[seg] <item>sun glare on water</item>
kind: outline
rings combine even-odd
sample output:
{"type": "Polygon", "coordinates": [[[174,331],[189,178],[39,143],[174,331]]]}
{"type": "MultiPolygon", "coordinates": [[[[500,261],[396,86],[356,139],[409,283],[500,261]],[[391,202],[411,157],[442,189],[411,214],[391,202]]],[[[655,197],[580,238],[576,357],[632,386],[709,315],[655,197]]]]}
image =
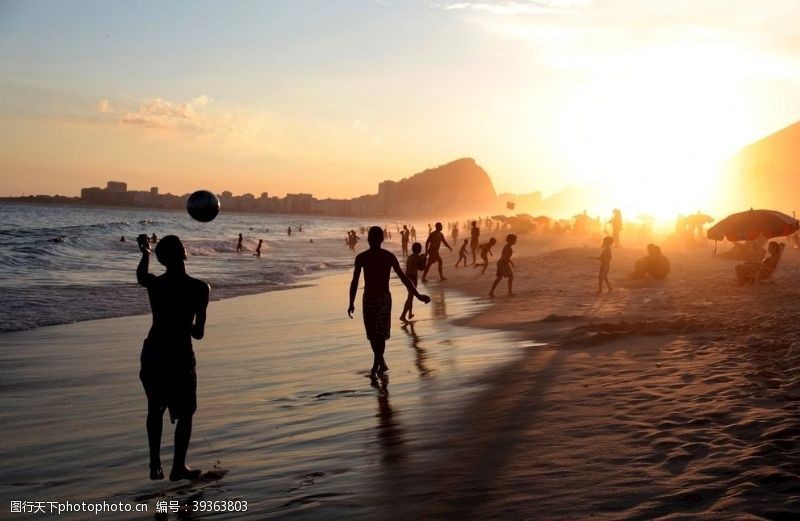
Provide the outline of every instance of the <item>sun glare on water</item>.
{"type": "Polygon", "coordinates": [[[669,220],[679,213],[691,213],[698,210],[708,211],[721,205],[718,199],[723,162],[736,151],[738,133],[744,119],[742,94],[719,74],[692,67],[692,50],[671,50],[650,55],[647,60],[640,60],[614,77],[607,77],[585,84],[571,95],[563,111],[560,138],[569,166],[579,183],[597,188],[604,204],[594,210],[606,212],[607,206],[623,208],[628,214],[645,213],[669,220]]]}

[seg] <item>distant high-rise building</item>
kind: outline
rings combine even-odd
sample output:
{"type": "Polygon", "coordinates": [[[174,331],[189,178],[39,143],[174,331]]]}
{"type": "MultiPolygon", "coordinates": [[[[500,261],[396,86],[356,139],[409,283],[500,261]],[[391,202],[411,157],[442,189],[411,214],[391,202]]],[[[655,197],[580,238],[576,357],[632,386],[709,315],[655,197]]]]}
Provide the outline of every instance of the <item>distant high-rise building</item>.
{"type": "Polygon", "coordinates": [[[112,181],[108,181],[107,184],[106,190],[110,192],[127,192],[127,183],[123,182],[112,181]]]}

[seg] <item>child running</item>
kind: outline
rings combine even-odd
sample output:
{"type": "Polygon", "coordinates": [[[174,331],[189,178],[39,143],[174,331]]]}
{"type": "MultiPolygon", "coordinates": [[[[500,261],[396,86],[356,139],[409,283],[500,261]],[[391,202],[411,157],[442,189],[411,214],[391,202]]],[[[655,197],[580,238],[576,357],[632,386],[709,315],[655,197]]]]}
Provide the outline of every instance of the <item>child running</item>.
{"type": "Polygon", "coordinates": [[[460,262],[463,260],[465,268],[468,261],[467,256],[467,251],[469,239],[464,239],[462,246],[459,251],[459,258],[454,267],[458,267],[460,262]]]}
{"type": "Polygon", "coordinates": [[[494,291],[499,283],[504,277],[508,277],[508,294],[513,295],[512,289],[513,281],[513,274],[512,267],[515,267],[511,257],[513,253],[512,245],[516,244],[517,238],[516,234],[509,234],[506,238],[506,244],[502,250],[501,257],[497,263],[497,270],[496,277],[489,294],[490,299],[495,297],[494,291]]]}
{"type": "Polygon", "coordinates": [[[488,242],[480,245],[480,256],[484,263],[480,263],[473,265],[474,268],[482,266],[483,268],[481,274],[485,274],[486,269],[489,263],[488,258],[489,255],[493,255],[491,251],[492,247],[496,244],[496,240],[493,236],[488,242]]]}
{"type": "MultiPolygon", "coordinates": [[[[426,258],[421,254],[422,245],[416,241],[412,246],[412,254],[407,257],[405,274],[416,287],[418,282],[418,270],[424,270],[426,263],[426,258]]],[[[412,311],[414,295],[410,291],[405,302],[400,318],[401,321],[406,322],[415,316],[412,311]]]]}
{"type": "Polygon", "coordinates": [[[612,289],[608,277],[612,255],[611,247],[614,243],[613,237],[608,237],[608,236],[603,239],[601,253],[599,257],[591,257],[596,260],[600,260],[600,264],[598,280],[599,283],[598,294],[602,294],[603,290],[603,284],[605,283],[610,293],[612,289]]]}

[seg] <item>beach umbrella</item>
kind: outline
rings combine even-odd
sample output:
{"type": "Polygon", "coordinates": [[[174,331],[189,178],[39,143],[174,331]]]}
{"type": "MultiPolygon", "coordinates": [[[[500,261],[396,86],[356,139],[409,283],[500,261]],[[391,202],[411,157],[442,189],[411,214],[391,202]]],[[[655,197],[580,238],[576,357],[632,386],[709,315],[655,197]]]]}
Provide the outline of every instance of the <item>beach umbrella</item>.
{"type": "Polygon", "coordinates": [[[780,212],[771,210],[751,210],[730,215],[707,230],[707,238],[717,241],[727,239],[732,242],[739,241],[754,241],[760,237],[767,239],[782,236],[788,236],[800,230],[800,221],[790,216],[780,212]]]}

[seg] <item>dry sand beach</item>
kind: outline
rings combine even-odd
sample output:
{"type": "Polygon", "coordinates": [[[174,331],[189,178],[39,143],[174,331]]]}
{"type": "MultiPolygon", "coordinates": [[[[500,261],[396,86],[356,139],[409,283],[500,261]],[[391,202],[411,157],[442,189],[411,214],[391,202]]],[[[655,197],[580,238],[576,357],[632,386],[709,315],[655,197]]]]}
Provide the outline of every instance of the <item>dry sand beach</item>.
{"type": "MultiPolygon", "coordinates": [[[[795,519],[800,513],[796,464],[800,387],[797,303],[800,292],[789,283],[800,273],[800,260],[792,249],[786,252],[772,284],[736,287],[732,262],[713,259],[707,247],[685,252],[665,251],[673,263],[667,281],[631,281],[627,276],[643,247],[614,249],[610,294],[596,296],[596,246],[524,237],[515,249],[515,296],[507,297],[502,283],[493,302],[486,298],[494,270],[445,269],[450,280],[422,285],[433,298],[431,306],[418,305],[413,331],[395,322],[386,357],[391,368],[388,388],[373,388],[365,376],[371,359],[359,320],[349,321],[345,314],[347,274],[326,277],[307,287],[211,303],[207,338],[198,344],[199,404],[189,462],[218,473],[218,479],[190,484],[146,481],[145,401],[137,377],[139,347],[149,319],[143,316],[93,321],[0,336],[4,380],[0,414],[4,431],[2,500],[106,500],[138,502],[238,499],[249,501],[249,511],[235,515],[193,514],[193,518],[592,519],[795,519]]],[[[171,454],[170,429],[164,429],[164,455],[171,454]]],[[[394,285],[396,315],[404,292],[394,285]]],[[[114,518],[149,519],[132,513],[114,518]]]]}
{"type": "MultiPolygon", "coordinates": [[[[772,284],[740,287],[735,284],[732,262],[712,258],[707,248],[686,252],[664,251],[672,260],[672,272],[666,281],[627,279],[643,248],[614,250],[611,276],[614,292],[595,296],[597,262],[587,259],[597,248],[571,247],[550,250],[543,244],[524,240],[517,249],[515,296],[497,298],[493,307],[463,323],[514,332],[549,345],[526,348],[523,357],[492,372],[492,385],[467,407],[456,435],[442,441],[442,457],[410,496],[426,498],[421,507],[403,511],[397,518],[631,519],[797,519],[800,514],[797,459],[800,341],[797,303],[800,292],[792,282],[800,272],[796,251],[787,251],[772,284]]],[[[478,296],[486,294],[491,278],[467,270],[451,271],[448,285],[478,296]]],[[[506,293],[502,283],[497,295],[506,293]]]]}

